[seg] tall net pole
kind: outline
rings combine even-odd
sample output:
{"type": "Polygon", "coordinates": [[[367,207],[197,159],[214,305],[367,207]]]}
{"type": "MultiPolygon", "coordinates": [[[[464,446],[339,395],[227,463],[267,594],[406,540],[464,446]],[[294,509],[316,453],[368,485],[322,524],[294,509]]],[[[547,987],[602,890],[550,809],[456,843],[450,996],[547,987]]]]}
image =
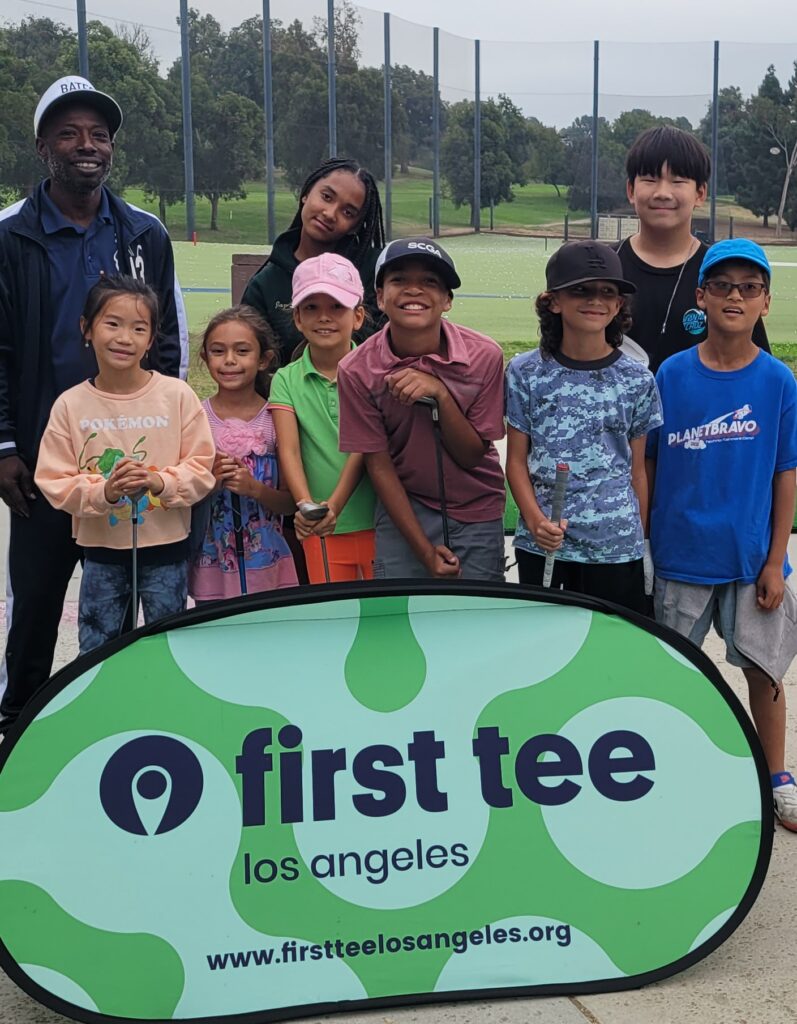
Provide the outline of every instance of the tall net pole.
{"type": "Polygon", "coordinates": [[[337,156],[336,95],[336,60],[335,47],[334,0],[327,0],[328,60],[328,124],[329,156],[337,156]]]}
{"type": "Polygon", "coordinates": [[[85,0],[77,0],[76,7],[77,20],[79,75],[85,78],[89,78],[89,64],[88,49],[87,28],[86,5],[85,0]]]}
{"type": "Polygon", "coordinates": [[[195,233],[195,206],[192,113],[188,0],[180,0],[181,67],[184,164],[184,181],[186,205],[186,234],[189,241],[193,240],[195,233]]]}
{"type": "Polygon", "coordinates": [[[434,237],[438,237],[440,233],[440,107],[439,76],[439,30],[436,26],[433,30],[433,95],[432,118],[433,144],[433,185],[432,208],[432,232],[434,237]]]}
{"type": "Polygon", "coordinates": [[[593,70],[593,98],[592,131],[591,180],[591,208],[590,212],[591,230],[591,237],[596,239],[598,232],[598,162],[599,156],[598,133],[599,89],[599,43],[596,39],[594,43],[593,70]]]}
{"type": "Polygon", "coordinates": [[[392,182],[393,166],[392,143],[392,85],[391,60],[390,14],[385,11],[384,16],[384,144],[385,164],[384,177],[385,181],[384,190],[384,213],[386,237],[388,241],[392,239],[392,182]]]}
{"type": "Polygon", "coordinates": [[[716,204],[718,181],[719,148],[718,143],[719,113],[719,64],[720,44],[718,40],[714,40],[712,116],[711,121],[711,163],[710,186],[710,215],[709,236],[712,243],[716,240],[716,204]]]}
{"type": "Polygon", "coordinates": [[[480,81],[481,72],[480,59],[480,40],[475,39],[474,89],[474,173],[473,196],[473,228],[476,233],[480,233],[481,225],[480,211],[481,207],[481,124],[480,81]]]}
{"type": "Polygon", "coordinates": [[[276,237],[274,138],[273,97],[272,42],[270,0],[263,0],[262,9],[264,96],[266,168],[267,206],[267,235],[269,243],[273,244],[276,237]]]}

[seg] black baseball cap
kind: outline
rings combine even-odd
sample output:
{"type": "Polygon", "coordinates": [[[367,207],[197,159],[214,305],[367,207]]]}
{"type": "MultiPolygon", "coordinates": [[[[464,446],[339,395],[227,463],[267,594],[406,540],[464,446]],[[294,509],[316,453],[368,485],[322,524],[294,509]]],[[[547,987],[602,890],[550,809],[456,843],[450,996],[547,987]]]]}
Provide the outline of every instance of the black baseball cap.
{"type": "Polygon", "coordinates": [[[564,243],[549,260],[546,269],[546,286],[548,291],[554,291],[592,280],[604,280],[616,284],[621,293],[630,294],[636,292],[636,286],[623,278],[622,264],[617,253],[607,245],[591,240],[580,240],[564,243]]]}
{"type": "Polygon", "coordinates": [[[456,271],[452,257],[435,241],[426,237],[413,237],[391,241],[382,251],[375,266],[375,285],[380,288],[384,270],[387,264],[402,259],[421,259],[431,264],[449,289],[453,290],[461,286],[461,281],[456,271]]]}

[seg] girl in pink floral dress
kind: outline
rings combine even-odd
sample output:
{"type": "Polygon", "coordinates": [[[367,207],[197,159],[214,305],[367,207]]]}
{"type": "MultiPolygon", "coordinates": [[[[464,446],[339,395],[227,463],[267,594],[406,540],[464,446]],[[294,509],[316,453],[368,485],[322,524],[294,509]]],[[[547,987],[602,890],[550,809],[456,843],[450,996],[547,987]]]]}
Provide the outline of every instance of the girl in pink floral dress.
{"type": "Polygon", "coordinates": [[[238,495],[240,500],[247,593],[253,593],[298,585],[292,554],[282,534],[281,517],[296,510],[290,494],[279,487],[275,429],[266,402],[275,365],[277,346],[269,327],[256,311],[247,306],[237,306],[213,316],[205,331],[200,353],[218,387],[217,394],[203,402],[217,449],[213,470],[218,487],[210,499],[210,519],[201,549],[193,561],[189,584],[190,595],[198,602],[240,596],[241,586],[233,518],[232,495],[238,495]]]}

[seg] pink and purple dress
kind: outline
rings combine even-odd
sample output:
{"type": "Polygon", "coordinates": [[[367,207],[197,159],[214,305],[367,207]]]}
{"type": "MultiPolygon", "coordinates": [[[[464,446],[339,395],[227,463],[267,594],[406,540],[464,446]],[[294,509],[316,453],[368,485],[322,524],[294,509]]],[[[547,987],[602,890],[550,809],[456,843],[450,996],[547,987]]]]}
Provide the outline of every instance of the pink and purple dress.
{"type": "MultiPolygon", "coordinates": [[[[194,600],[205,601],[240,596],[241,592],[230,491],[223,489],[211,495],[210,522],[202,546],[191,567],[189,591],[194,600]]],[[[248,594],[298,585],[293,557],[282,533],[281,516],[275,516],[252,498],[240,495],[247,586],[248,594]]],[[[251,420],[220,419],[215,413],[208,399],[202,403],[209,421],[217,451],[241,459],[257,481],[276,488],[279,484],[275,432],[271,415],[266,406],[251,420]]]]}

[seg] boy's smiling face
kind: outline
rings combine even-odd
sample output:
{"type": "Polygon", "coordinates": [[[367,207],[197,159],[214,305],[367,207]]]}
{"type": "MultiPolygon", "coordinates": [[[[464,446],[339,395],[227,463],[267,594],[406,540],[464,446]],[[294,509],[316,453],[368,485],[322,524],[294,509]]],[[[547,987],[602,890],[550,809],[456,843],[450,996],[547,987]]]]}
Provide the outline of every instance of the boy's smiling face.
{"type": "Polygon", "coordinates": [[[765,317],[769,310],[771,298],[766,276],[760,268],[753,263],[742,260],[727,260],[714,266],[707,275],[702,288],[698,288],[696,294],[697,305],[706,312],[708,327],[724,334],[741,334],[751,338],[754,325],[760,317],[765,317]],[[741,289],[746,289],[746,285],[763,285],[759,295],[743,294],[741,289]]]}
{"type": "Polygon", "coordinates": [[[605,329],[619,313],[623,305],[623,300],[615,283],[610,281],[591,280],[551,292],[550,308],[552,312],[560,314],[564,326],[582,334],[595,333],[604,335],[605,329]]]}
{"type": "Polygon", "coordinates": [[[407,330],[423,330],[432,327],[451,308],[452,300],[448,287],[439,274],[434,271],[428,262],[422,259],[409,258],[399,260],[385,268],[381,284],[376,291],[379,308],[385,313],[392,324],[407,330]]]}
{"type": "Polygon", "coordinates": [[[705,201],[707,190],[705,185],[698,186],[695,180],[673,173],[665,162],[657,175],[649,174],[637,175],[635,179],[627,182],[627,196],[642,224],[646,227],[657,230],[676,230],[690,224],[694,210],[705,201]]]}

